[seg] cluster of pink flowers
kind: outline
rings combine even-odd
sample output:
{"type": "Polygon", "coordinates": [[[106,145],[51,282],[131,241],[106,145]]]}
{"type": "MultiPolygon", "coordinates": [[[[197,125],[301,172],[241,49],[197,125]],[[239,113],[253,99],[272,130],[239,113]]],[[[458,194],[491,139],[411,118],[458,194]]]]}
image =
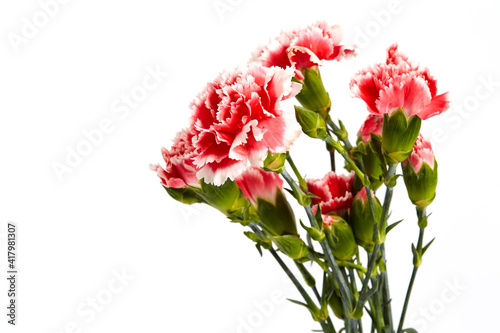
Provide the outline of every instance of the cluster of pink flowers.
{"type": "Polygon", "coordinates": [[[415,115],[424,120],[439,114],[448,108],[449,102],[447,93],[437,95],[437,90],[436,81],[430,74],[428,68],[421,68],[416,64],[409,61],[407,57],[399,52],[396,45],[392,45],[388,51],[386,63],[376,65],[360,71],[353,79],[350,84],[351,89],[355,96],[360,98],[366,103],[369,112],[376,115],[391,114],[398,109],[402,109],[408,117],[415,115]]]}
{"type": "Polygon", "coordinates": [[[165,169],[158,165],[150,166],[160,177],[163,186],[178,188],[188,186],[199,186],[201,178],[204,182],[216,185],[222,185],[228,178],[233,180],[250,166],[262,167],[262,163],[268,153],[286,153],[300,134],[300,128],[292,113],[281,109],[280,102],[296,95],[301,90],[301,84],[292,81],[293,76],[301,78],[301,71],[305,68],[319,66],[323,60],[338,60],[354,52],[352,48],[340,45],[342,34],[338,26],[330,26],[323,22],[318,22],[304,29],[285,32],[257,52],[252,62],[245,68],[222,73],[212,82],[207,85],[205,89],[192,104],[192,117],[190,127],[178,134],[171,149],[161,149],[166,165],[165,169]]]}

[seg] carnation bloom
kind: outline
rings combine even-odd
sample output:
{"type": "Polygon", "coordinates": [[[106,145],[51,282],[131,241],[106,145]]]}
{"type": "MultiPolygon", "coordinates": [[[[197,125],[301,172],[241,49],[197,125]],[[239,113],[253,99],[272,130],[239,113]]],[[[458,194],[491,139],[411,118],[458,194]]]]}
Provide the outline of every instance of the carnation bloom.
{"type": "Polygon", "coordinates": [[[267,172],[257,167],[250,167],[234,180],[238,186],[242,191],[244,197],[250,201],[255,206],[257,206],[257,199],[260,198],[272,204],[276,204],[276,197],[277,191],[282,191],[283,185],[283,181],[279,175],[273,172],[267,172]]]}
{"type": "Polygon", "coordinates": [[[273,39],[266,45],[260,48],[255,52],[253,60],[260,62],[266,67],[277,66],[284,68],[290,66],[294,66],[297,70],[297,77],[300,81],[303,78],[300,72],[306,68],[316,67],[322,65],[323,60],[339,60],[350,55],[354,55],[354,48],[340,45],[343,35],[339,26],[331,26],[322,20],[309,26],[304,29],[288,31],[283,31],[278,37],[273,39]]]}
{"type": "Polygon", "coordinates": [[[428,68],[421,68],[416,64],[410,62],[407,57],[399,52],[395,43],[388,49],[387,59],[385,64],[379,64],[360,71],[352,80],[350,84],[351,90],[355,96],[365,101],[369,112],[376,115],[391,114],[398,109],[402,109],[408,118],[415,115],[424,120],[441,113],[447,109],[449,105],[447,93],[437,95],[437,90],[436,81],[430,74],[428,68]]]}
{"type": "Polygon", "coordinates": [[[193,144],[199,153],[194,158],[194,165],[198,167],[197,177],[208,183],[219,185],[223,184],[227,178],[233,179],[246,169],[249,163],[254,166],[261,167],[268,153],[283,153],[288,151],[294,141],[300,134],[300,128],[293,115],[280,109],[280,102],[297,94],[300,89],[300,84],[292,82],[293,68],[283,69],[278,67],[266,68],[256,62],[244,69],[221,74],[216,80],[208,85],[205,90],[193,103],[193,111],[192,126],[194,133],[193,144]]]}
{"type": "Polygon", "coordinates": [[[424,162],[428,164],[432,168],[434,168],[434,160],[435,160],[433,152],[430,141],[419,134],[419,135],[414,145],[413,150],[411,154],[408,159],[403,162],[405,166],[409,162],[415,173],[419,172],[424,162]]]}
{"type": "Polygon", "coordinates": [[[369,142],[371,138],[371,134],[370,133],[380,136],[382,135],[383,121],[383,117],[382,117],[378,115],[370,114],[366,119],[360,128],[357,134],[361,138],[364,143],[369,142]]]}
{"type": "Polygon", "coordinates": [[[151,169],[156,172],[161,181],[164,186],[172,188],[182,188],[186,186],[192,186],[199,187],[200,183],[196,175],[197,170],[193,162],[193,158],[196,154],[195,149],[192,144],[193,133],[188,129],[184,129],[178,133],[170,150],[163,148],[161,150],[163,158],[166,163],[165,170],[159,165],[150,165],[151,169]]]}
{"type": "Polygon", "coordinates": [[[316,211],[318,203],[323,214],[331,214],[342,215],[350,208],[353,197],[352,191],[354,176],[354,171],[347,175],[340,175],[330,170],[322,179],[305,179],[308,186],[308,191],[319,198],[312,198],[312,202],[314,206],[312,210],[316,211]]]}

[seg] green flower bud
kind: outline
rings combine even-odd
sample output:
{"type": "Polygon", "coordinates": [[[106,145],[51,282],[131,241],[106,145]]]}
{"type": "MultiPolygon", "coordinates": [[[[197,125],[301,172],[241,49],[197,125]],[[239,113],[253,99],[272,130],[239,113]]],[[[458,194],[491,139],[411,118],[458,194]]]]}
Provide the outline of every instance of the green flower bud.
{"type": "Polygon", "coordinates": [[[416,141],[412,153],[408,159],[404,161],[402,167],[404,180],[410,200],[421,210],[425,209],[435,198],[438,176],[438,165],[433,153],[430,141],[424,138],[420,135],[416,141]]]}
{"type": "Polygon", "coordinates": [[[299,81],[303,86],[300,92],[296,97],[299,102],[306,108],[320,114],[322,118],[326,119],[331,106],[331,102],[328,94],[325,89],[318,68],[307,68],[302,70],[302,73],[304,77],[303,81],[299,81]]]}
{"type": "Polygon", "coordinates": [[[163,186],[167,193],[174,199],[180,202],[186,204],[201,203],[205,202],[197,195],[196,191],[197,189],[189,186],[181,188],[174,188],[163,186]]]}
{"type": "Polygon", "coordinates": [[[274,204],[260,198],[257,199],[257,211],[260,218],[262,227],[269,233],[272,235],[298,235],[296,225],[295,217],[292,209],[282,191],[280,190],[276,192],[276,199],[274,204]]]}
{"type": "MultiPolygon", "coordinates": [[[[370,144],[365,142],[359,141],[357,146],[351,150],[351,154],[355,155],[357,157],[362,159],[365,173],[368,177],[370,182],[370,188],[375,192],[383,183],[383,179],[380,177],[384,175],[384,171],[382,168],[382,162],[379,157],[379,155],[375,152],[370,144]]],[[[354,183],[354,188],[359,191],[363,186],[361,179],[356,176],[354,183]]],[[[346,161],[345,168],[350,171],[352,169],[346,161]]]]}
{"type": "Polygon", "coordinates": [[[421,120],[416,114],[408,118],[402,109],[397,109],[392,115],[384,114],[383,128],[382,133],[382,148],[387,160],[387,164],[394,165],[405,160],[411,154],[413,146],[420,130],[421,124],[421,120]]]}
{"type": "Polygon", "coordinates": [[[285,167],[286,155],[286,153],[279,153],[273,154],[269,151],[268,155],[264,161],[264,164],[263,169],[266,171],[278,173],[278,174],[284,171],[285,167]]]}
{"type": "Polygon", "coordinates": [[[250,167],[234,180],[241,190],[245,198],[249,200],[260,220],[259,224],[268,234],[273,236],[292,235],[298,235],[294,213],[285,196],[283,190],[283,181],[279,175],[273,172],[268,172],[256,167],[250,167]]]}
{"type": "Polygon", "coordinates": [[[337,291],[334,291],[331,296],[328,302],[329,305],[336,317],[343,320],[344,318],[344,314],[345,314],[343,305],[341,297],[337,293],[337,291]]]}
{"type": "Polygon", "coordinates": [[[280,251],[287,255],[289,257],[295,260],[300,259],[305,257],[309,254],[309,250],[307,246],[303,240],[296,236],[292,235],[287,235],[283,236],[277,236],[273,237],[273,239],[280,251]]]}
{"type": "Polygon", "coordinates": [[[375,216],[375,221],[373,216],[365,188],[362,188],[355,197],[351,206],[350,215],[350,220],[356,241],[362,247],[368,252],[372,252],[375,244],[379,244],[385,242],[386,232],[386,226],[384,221],[381,226],[380,221],[382,213],[382,205],[376,196],[371,193],[373,201],[375,216]],[[375,224],[377,227],[377,232],[374,238],[374,234],[375,224]]]}
{"type": "Polygon", "coordinates": [[[352,231],[349,225],[345,220],[338,216],[322,215],[325,233],[333,254],[337,260],[349,260],[357,253],[357,245],[352,231]]]}
{"type": "Polygon", "coordinates": [[[315,112],[299,106],[295,106],[296,119],[302,128],[302,131],[307,135],[312,138],[318,138],[323,140],[327,138],[328,136],[324,119],[317,113],[315,112]]]}
{"type": "Polygon", "coordinates": [[[208,184],[203,181],[201,183],[201,189],[195,189],[198,196],[202,198],[204,202],[220,211],[227,216],[242,216],[246,208],[250,203],[243,196],[240,190],[234,181],[228,180],[220,186],[216,186],[211,184],[208,184]]]}

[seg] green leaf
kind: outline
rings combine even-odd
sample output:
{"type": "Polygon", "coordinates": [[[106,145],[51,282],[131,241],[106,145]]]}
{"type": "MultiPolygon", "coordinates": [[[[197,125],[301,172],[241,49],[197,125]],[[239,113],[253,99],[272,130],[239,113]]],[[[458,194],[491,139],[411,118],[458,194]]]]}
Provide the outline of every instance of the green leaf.
{"type": "Polygon", "coordinates": [[[408,333],[418,333],[418,331],[412,328],[408,328],[406,329],[405,329],[401,332],[408,333]]]}
{"type": "Polygon", "coordinates": [[[244,235],[251,240],[255,242],[259,242],[260,238],[254,233],[249,231],[244,231],[244,235]]]}
{"type": "Polygon", "coordinates": [[[404,219],[400,220],[396,222],[395,222],[387,227],[386,230],[386,234],[398,225],[403,221],[403,220],[404,219]]]}
{"type": "Polygon", "coordinates": [[[261,258],[263,255],[263,251],[262,253],[261,245],[258,243],[256,244],[255,245],[257,249],[260,254],[261,258]]]}
{"type": "Polygon", "coordinates": [[[423,247],[422,251],[422,255],[424,255],[427,250],[434,241],[436,238],[434,237],[428,244],[423,247]]]}

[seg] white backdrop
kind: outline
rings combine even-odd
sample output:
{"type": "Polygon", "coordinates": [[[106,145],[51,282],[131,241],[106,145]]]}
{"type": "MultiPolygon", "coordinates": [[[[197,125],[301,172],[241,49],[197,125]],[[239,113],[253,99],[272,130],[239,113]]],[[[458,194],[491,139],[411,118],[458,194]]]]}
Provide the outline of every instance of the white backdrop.
{"type": "MultiPolygon", "coordinates": [[[[160,146],[169,147],[175,133],[187,123],[189,104],[199,91],[222,70],[246,62],[254,48],[284,28],[307,25],[320,18],[343,27],[346,42],[359,44],[357,59],[328,64],[321,71],[333,101],[333,114],[344,121],[353,137],[367,113],[362,102],[351,97],[348,86],[351,76],[362,67],[385,59],[385,49],[397,41],[402,51],[429,68],[438,81],[439,92],[450,91],[453,102],[449,112],[424,122],[422,132],[432,138],[440,170],[438,197],[432,205],[427,240],[437,236],[421,267],[406,322],[422,332],[494,332],[492,322],[497,322],[500,273],[497,252],[499,217],[493,213],[498,206],[498,162],[490,154],[496,153],[500,99],[499,3],[481,0],[459,5],[456,1],[408,0],[350,1],[283,1],[246,0],[136,1],[21,0],[0,2],[0,142],[2,161],[0,165],[0,306],[0,331],[53,333],[144,332],[201,332],[214,333],[307,332],[316,327],[306,310],[285,301],[285,297],[300,298],[268,253],[262,259],[239,227],[208,207],[184,207],[168,197],[147,164],[161,162],[160,146]],[[6,232],[8,220],[18,225],[18,326],[7,325],[6,232]],[[77,158],[72,151],[79,149],[86,154],[77,158]],[[55,173],[57,163],[67,168],[55,173]],[[85,136],[94,134],[91,144],[85,136]]],[[[410,242],[416,242],[418,234],[414,213],[403,186],[396,188],[392,220],[407,219],[390,234],[387,243],[393,307],[397,319],[411,271],[410,242]]],[[[291,150],[300,168],[320,178],[328,169],[328,156],[311,157],[323,152],[323,145],[302,136],[291,150]]]]}

